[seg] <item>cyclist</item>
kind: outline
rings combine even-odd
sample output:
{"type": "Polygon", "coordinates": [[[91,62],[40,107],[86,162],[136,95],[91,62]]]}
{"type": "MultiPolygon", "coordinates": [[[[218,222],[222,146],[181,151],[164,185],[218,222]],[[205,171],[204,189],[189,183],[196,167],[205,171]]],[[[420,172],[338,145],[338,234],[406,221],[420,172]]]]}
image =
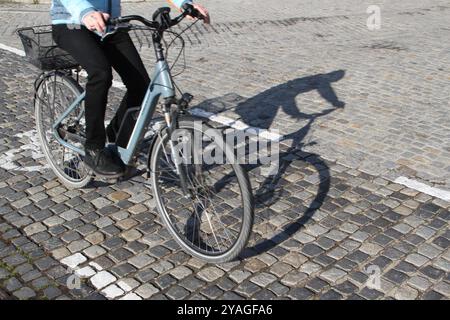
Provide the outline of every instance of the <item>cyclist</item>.
{"type": "MultiPolygon", "coordinates": [[[[88,73],[86,88],[85,109],[86,130],[85,157],[85,165],[99,175],[106,176],[121,176],[125,170],[125,166],[118,156],[105,147],[106,139],[111,143],[116,143],[122,146],[126,146],[129,136],[116,142],[116,137],[127,109],[141,105],[150,81],[143,63],[128,33],[116,33],[102,41],[100,35],[105,32],[108,19],[120,16],[121,7],[120,0],[52,0],[51,15],[53,27],[53,38],[57,45],[72,55],[77,61],[88,73]],[[116,70],[126,87],[127,91],[114,117],[106,129],[104,125],[108,91],[112,84],[112,67],[116,70]]],[[[204,18],[205,23],[209,23],[209,13],[202,5],[192,4],[204,18]]],[[[186,3],[193,2],[186,0],[167,0],[180,9],[186,3]]]]}

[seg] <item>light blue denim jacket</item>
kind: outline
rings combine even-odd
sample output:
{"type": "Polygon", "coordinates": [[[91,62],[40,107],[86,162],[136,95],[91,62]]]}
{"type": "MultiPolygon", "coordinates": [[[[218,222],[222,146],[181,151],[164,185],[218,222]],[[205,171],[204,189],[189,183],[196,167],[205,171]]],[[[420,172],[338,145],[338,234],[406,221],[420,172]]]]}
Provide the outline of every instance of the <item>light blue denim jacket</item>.
{"type": "MultiPolygon", "coordinates": [[[[93,11],[100,11],[110,13],[112,17],[117,17],[121,15],[121,0],[52,0],[51,13],[52,24],[80,24],[85,15],[93,11]]],[[[167,0],[180,8],[184,3],[193,1],[187,0],[167,0]]]]}

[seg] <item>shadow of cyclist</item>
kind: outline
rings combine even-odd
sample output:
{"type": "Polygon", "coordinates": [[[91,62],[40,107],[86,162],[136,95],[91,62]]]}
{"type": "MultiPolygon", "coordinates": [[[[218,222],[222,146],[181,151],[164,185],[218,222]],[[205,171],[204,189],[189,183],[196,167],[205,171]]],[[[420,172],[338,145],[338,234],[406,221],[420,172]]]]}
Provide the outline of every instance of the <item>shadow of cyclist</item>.
{"type": "MultiPolygon", "coordinates": [[[[339,69],[338,71],[295,79],[269,89],[239,104],[236,108],[236,113],[240,116],[242,121],[250,125],[258,118],[258,128],[269,129],[274,121],[280,108],[285,113],[292,118],[300,120],[314,120],[333,111],[337,108],[343,108],[346,104],[339,100],[331,84],[338,81],[345,77],[345,71],[339,69]],[[318,92],[323,99],[333,107],[325,111],[313,114],[309,114],[301,112],[301,106],[297,106],[296,99],[299,95],[315,90],[318,92]]],[[[299,131],[305,131],[304,128],[299,131]]]]}
{"type": "MultiPolygon", "coordinates": [[[[319,155],[304,151],[304,140],[316,120],[344,107],[345,103],[339,99],[331,84],[338,81],[345,77],[345,71],[339,70],[333,72],[296,79],[269,89],[257,95],[238,104],[235,111],[247,125],[255,126],[265,129],[269,129],[276,119],[277,114],[280,108],[289,116],[299,122],[306,123],[298,130],[284,136],[282,141],[287,142],[292,141],[287,149],[280,153],[280,161],[277,174],[266,177],[255,194],[256,203],[258,207],[268,207],[284,195],[283,175],[290,170],[292,164],[300,162],[313,166],[319,177],[318,191],[314,199],[301,216],[297,216],[297,220],[284,226],[277,234],[268,239],[261,239],[252,247],[246,249],[239,258],[244,259],[269,251],[279,244],[289,239],[305,225],[323,204],[330,189],[330,171],[328,165],[319,155]],[[297,106],[296,99],[297,95],[316,90],[331,107],[314,113],[306,113],[301,111],[301,106],[297,106]]],[[[247,171],[255,169],[259,165],[253,166],[248,165],[247,171]]]]}

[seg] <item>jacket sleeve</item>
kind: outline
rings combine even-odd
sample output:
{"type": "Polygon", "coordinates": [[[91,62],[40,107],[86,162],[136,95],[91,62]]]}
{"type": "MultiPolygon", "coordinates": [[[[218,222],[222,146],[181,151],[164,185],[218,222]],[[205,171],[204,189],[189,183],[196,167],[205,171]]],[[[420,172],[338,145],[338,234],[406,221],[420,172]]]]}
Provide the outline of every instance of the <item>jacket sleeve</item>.
{"type": "Polygon", "coordinates": [[[72,17],[77,19],[81,22],[86,14],[96,10],[94,6],[87,0],[60,0],[61,3],[72,16],[72,17]]]}
{"type": "Polygon", "coordinates": [[[191,0],[166,0],[170,3],[179,8],[180,8],[186,3],[193,3],[193,1],[191,0]]]}

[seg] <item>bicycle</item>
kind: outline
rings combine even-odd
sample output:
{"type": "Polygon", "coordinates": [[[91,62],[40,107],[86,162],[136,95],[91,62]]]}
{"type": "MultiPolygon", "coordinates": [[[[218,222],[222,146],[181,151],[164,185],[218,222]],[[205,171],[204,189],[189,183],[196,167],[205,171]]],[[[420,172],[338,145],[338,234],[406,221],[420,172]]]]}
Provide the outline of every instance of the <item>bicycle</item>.
{"type": "MultiPolygon", "coordinates": [[[[190,5],[185,5],[180,15],[172,19],[170,15],[170,8],[161,8],[156,11],[151,21],[139,15],[124,16],[109,20],[108,25],[109,31],[104,37],[119,32],[138,30],[151,33],[156,59],[155,69],[147,93],[141,106],[129,110],[122,125],[131,117],[135,117],[134,129],[126,147],[107,145],[118,154],[126,165],[132,166],[142,141],[147,140],[150,146],[147,155],[147,170],[159,214],[170,233],[179,245],[191,255],[209,263],[222,263],[234,260],[246,246],[252,230],[254,215],[254,201],[248,173],[237,163],[233,148],[226,143],[222,133],[208,124],[205,120],[188,115],[188,107],[194,96],[186,93],[177,98],[176,88],[165,52],[170,46],[163,47],[164,35],[169,33],[182,41],[182,51],[185,47],[182,35],[170,30],[188,16],[199,17],[198,12],[190,5]],[[212,149],[225,155],[224,167],[221,163],[206,163],[204,155],[212,149]],[[159,128],[150,127],[159,104],[164,119],[158,122],[159,128]],[[201,139],[193,140],[200,135],[201,139]]],[[[81,68],[71,56],[56,46],[51,38],[51,26],[22,28],[18,30],[29,60],[43,71],[35,83],[35,96],[34,100],[36,125],[43,152],[50,167],[63,184],[70,188],[84,188],[91,180],[94,174],[84,166],[84,101],[85,95],[79,83],[79,73],[81,68]]]]}

